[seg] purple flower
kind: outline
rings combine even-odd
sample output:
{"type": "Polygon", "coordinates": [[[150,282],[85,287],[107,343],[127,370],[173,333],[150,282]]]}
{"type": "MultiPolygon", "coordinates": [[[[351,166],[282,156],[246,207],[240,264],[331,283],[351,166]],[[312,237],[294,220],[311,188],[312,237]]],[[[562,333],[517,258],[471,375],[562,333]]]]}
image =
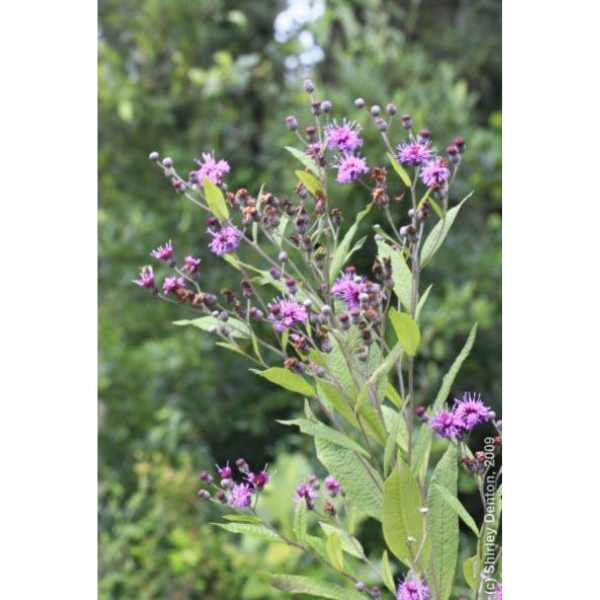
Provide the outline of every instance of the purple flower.
{"type": "Polygon", "coordinates": [[[230,505],[240,508],[246,508],[251,505],[251,500],[253,491],[250,485],[242,483],[243,484],[235,484],[232,489],[231,494],[230,501],[230,505]]]}
{"type": "Polygon", "coordinates": [[[236,250],[242,237],[242,232],[233,225],[228,225],[215,232],[209,228],[208,233],[213,236],[213,241],[209,244],[209,248],[216,256],[221,256],[226,253],[230,253],[236,250]]]}
{"type": "Polygon", "coordinates": [[[338,161],[336,168],[338,169],[337,182],[342,185],[350,183],[359,179],[361,175],[369,173],[369,169],[364,159],[358,156],[347,154],[338,161]]]}
{"type": "Polygon", "coordinates": [[[144,266],[141,270],[140,275],[140,279],[136,280],[132,282],[141,287],[148,288],[155,288],[155,279],[152,267],[150,266],[144,266]]]}
{"type": "Polygon", "coordinates": [[[432,151],[430,148],[431,140],[417,141],[411,138],[410,141],[403,141],[397,146],[398,154],[398,160],[402,163],[407,164],[412,167],[420,166],[424,164],[432,158],[432,151]]]}
{"type": "Polygon", "coordinates": [[[460,418],[463,423],[466,430],[470,431],[476,426],[481,423],[487,422],[492,418],[491,411],[481,400],[481,396],[465,392],[461,400],[455,399],[454,414],[460,418]]]}
{"type": "Polygon", "coordinates": [[[229,465],[228,461],[225,466],[221,467],[217,464],[216,467],[217,471],[221,479],[228,479],[232,477],[232,469],[229,465]]]}
{"type": "Polygon", "coordinates": [[[446,408],[438,412],[433,418],[429,419],[429,425],[430,429],[435,430],[437,438],[461,438],[465,430],[465,426],[462,420],[451,411],[446,408]]]}
{"type": "Polygon", "coordinates": [[[448,181],[450,177],[450,171],[447,167],[447,164],[444,158],[439,156],[428,162],[421,171],[421,179],[426,186],[430,188],[436,187],[448,181]]]}
{"type": "Polygon", "coordinates": [[[200,167],[200,169],[192,173],[193,177],[198,181],[200,188],[203,188],[203,178],[206,178],[216,185],[220,186],[223,182],[223,175],[230,172],[230,166],[228,162],[224,160],[215,161],[214,153],[202,153],[203,162],[197,159],[194,160],[200,167]]]}
{"type": "Polygon", "coordinates": [[[427,585],[417,580],[411,579],[413,580],[406,580],[401,584],[399,585],[397,593],[397,600],[428,600],[430,597],[430,592],[427,585]]]}
{"type": "Polygon", "coordinates": [[[168,295],[169,293],[174,291],[180,288],[185,288],[185,281],[182,277],[171,276],[170,277],[166,277],[163,283],[163,290],[164,294],[168,295]]]}
{"type": "Polygon", "coordinates": [[[363,145],[363,141],[359,136],[362,127],[354,122],[348,122],[344,119],[342,125],[338,125],[336,121],[326,127],[325,131],[326,139],[326,143],[328,150],[332,151],[336,148],[345,154],[351,154],[359,147],[363,145]]]}
{"type": "Polygon", "coordinates": [[[173,249],[170,241],[164,244],[164,246],[160,246],[156,249],[151,252],[151,256],[159,260],[167,261],[170,260],[173,254],[173,249]]]}
{"type": "Polygon", "coordinates": [[[360,294],[368,292],[368,286],[365,277],[358,276],[353,273],[347,272],[335,281],[331,290],[332,295],[338,299],[345,302],[348,309],[359,307],[360,303],[360,294]]]}
{"type": "Polygon", "coordinates": [[[499,584],[497,587],[496,592],[497,596],[497,600],[502,600],[502,584],[499,584]]]}
{"type": "Polygon", "coordinates": [[[293,300],[283,298],[277,300],[273,303],[268,305],[270,313],[268,319],[273,322],[273,326],[276,332],[281,333],[287,328],[291,328],[300,323],[305,323],[308,317],[307,310],[305,306],[293,300]]]}
{"type": "Polygon", "coordinates": [[[261,489],[268,484],[271,478],[269,474],[264,470],[262,470],[258,473],[254,473],[250,472],[247,476],[247,480],[253,487],[257,489],[261,489]]]}
{"type": "Polygon", "coordinates": [[[341,491],[341,487],[339,483],[335,477],[329,474],[324,480],[325,487],[329,493],[332,498],[336,496],[341,491]]]}
{"type": "Polygon", "coordinates": [[[184,259],[185,264],[185,268],[188,273],[192,274],[198,272],[201,263],[201,259],[190,256],[186,256],[184,259]]]}
{"type": "Polygon", "coordinates": [[[296,490],[294,501],[297,504],[304,500],[306,504],[307,510],[313,510],[315,507],[314,500],[320,496],[313,488],[306,485],[302,483],[296,490]]]}

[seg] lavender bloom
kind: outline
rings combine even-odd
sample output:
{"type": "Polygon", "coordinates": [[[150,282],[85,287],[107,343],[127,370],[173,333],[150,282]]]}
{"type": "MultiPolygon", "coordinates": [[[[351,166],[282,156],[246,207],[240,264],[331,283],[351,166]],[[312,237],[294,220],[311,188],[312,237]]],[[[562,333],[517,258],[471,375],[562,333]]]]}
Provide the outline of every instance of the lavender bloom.
{"type": "Polygon", "coordinates": [[[337,163],[336,168],[338,169],[337,182],[342,185],[350,183],[359,179],[364,174],[369,174],[369,169],[365,160],[359,156],[346,155],[337,163]]]}
{"type": "Polygon", "coordinates": [[[336,148],[344,154],[351,154],[359,147],[363,145],[363,141],[359,136],[361,129],[360,125],[353,122],[344,121],[342,125],[338,125],[335,119],[332,124],[328,125],[325,130],[327,149],[332,151],[336,148]]]}
{"type": "Polygon", "coordinates": [[[431,140],[425,140],[421,142],[415,141],[411,138],[409,142],[403,141],[397,146],[398,154],[398,160],[402,163],[407,164],[412,167],[420,166],[424,164],[432,158],[432,151],[430,148],[431,140]]]}
{"type": "Polygon", "coordinates": [[[185,264],[185,268],[188,273],[192,274],[198,272],[201,263],[201,259],[190,256],[186,256],[184,259],[185,264]]]}
{"type": "Polygon", "coordinates": [[[312,488],[302,483],[296,490],[294,501],[297,504],[304,500],[306,504],[307,510],[312,510],[315,508],[314,499],[318,498],[319,494],[312,488]]]}
{"type": "Polygon", "coordinates": [[[223,175],[230,172],[230,166],[228,162],[224,160],[215,161],[214,153],[202,153],[203,162],[197,159],[194,160],[200,167],[200,169],[192,173],[193,177],[197,180],[199,186],[203,189],[203,178],[206,178],[216,185],[220,186],[223,182],[223,175]]]}
{"type": "Polygon", "coordinates": [[[208,233],[213,236],[213,241],[209,244],[209,248],[215,255],[220,256],[226,253],[230,253],[236,250],[242,237],[242,232],[233,225],[228,225],[215,232],[210,229],[209,228],[208,233]]]}
{"type": "Polygon", "coordinates": [[[217,471],[221,479],[228,479],[232,477],[232,469],[229,465],[228,461],[225,466],[221,467],[217,464],[216,467],[217,471]]]}
{"type": "Polygon", "coordinates": [[[460,418],[463,423],[466,430],[470,431],[476,426],[481,423],[488,422],[491,418],[491,410],[481,401],[481,396],[465,392],[461,400],[455,399],[454,414],[460,418]]]}
{"type": "Polygon", "coordinates": [[[155,279],[152,267],[150,266],[144,266],[141,270],[140,275],[140,279],[136,280],[132,280],[135,284],[141,287],[148,288],[154,288],[155,284],[155,279]]]}
{"type": "Polygon", "coordinates": [[[243,484],[235,484],[232,490],[230,500],[230,505],[236,507],[241,508],[245,508],[249,507],[251,503],[252,493],[252,488],[247,484],[241,483],[243,484]]]}
{"type": "Polygon", "coordinates": [[[417,580],[406,580],[401,584],[399,586],[397,593],[397,600],[428,600],[430,597],[430,592],[427,585],[417,580]]]}
{"type": "Polygon", "coordinates": [[[430,188],[436,187],[448,181],[450,177],[450,171],[447,167],[447,164],[443,157],[438,156],[426,164],[421,172],[421,179],[426,186],[430,188]]]}
{"type": "Polygon", "coordinates": [[[341,491],[341,487],[339,483],[336,478],[331,475],[329,475],[325,478],[324,483],[325,487],[329,493],[332,498],[338,495],[341,491]]]}
{"type": "Polygon", "coordinates": [[[247,477],[248,482],[256,489],[260,489],[264,488],[264,486],[268,484],[271,478],[269,474],[264,470],[263,470],[258,473],[249,473],[247,477]]]}
{"type": "Polygon", "coordinates": [[[170,260],[173,254],[173,249],[170,241],[164,244],[164,246],[160,246],[156,249],[151,252],[151,256],[159,260],[168,261],[170,260]]]}
{"type": "Polygon", "coordinates": [[[433,418],[429,419],[429,425],[430,429],[435,430],[437,438],[461,438],[465,430],[465,426],[462,420],[451,411],[447,409],[443,409],[436,414],[433,418]]]}
{"type": "Polygon", "coordinates": [[[276,332],[281,333],[287,328],[291,328],[300,323],[305,323],[308,317],[307,308],[294,300],[282,298],[283,299],[276,299],[276,302],[268,305],[270,313],[268,319],[273,322],[273,326],[276,332]]]}
{"type": "Polygon", "coordinates": [[[180,288],[185,288],[185,281],[182,277],[171,276],[170,277],[166,277],[163,283],[163,290],[164,294],[168,295],[169,293],[174,291],[180,288]]]}
{"type": "Polygon", "coordinates": [[[366,278],[355,275],[352,273],[346,273],[334,282],[331,291],[332,295],[338,299],[346,303],[348,309],[360,307],[360,294],[367,293],[368,289],[366,278]]]}
{"type": "Polygon", "coordinates": [[[499,584],[496,591],[497,596],[497,600],[502,600],[502,584],[499,584]]]}

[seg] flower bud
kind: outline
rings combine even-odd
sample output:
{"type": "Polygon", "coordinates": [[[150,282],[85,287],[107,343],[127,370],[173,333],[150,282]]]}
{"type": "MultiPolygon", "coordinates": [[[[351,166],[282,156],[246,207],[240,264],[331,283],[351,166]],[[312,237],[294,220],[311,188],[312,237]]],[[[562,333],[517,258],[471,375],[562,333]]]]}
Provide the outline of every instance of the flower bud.
{"type": "Polygon", "coordinates": [[[360,98],[357,98],[355,101],[355,106],[358,108],[362,108],[365,106],[365,102],[364,99],[360,98]]]}
{"type": "Polygon", "coordinates": [[[459,152],[459,153],[463,154],[466,149],[466,141],[464,137],[461,136],[454,139],[454,144],[457,148],[459,152]]]}
{"type": "Polygon", "coordinates": [[[321,113],[321,102],[319,101],[315,101],[311,103],[311,110],[313,115],[318,117],[321,113]]]}
{"type": "Polygon", "coordinates": [[[222,488],[227,489],[231,488],[233,485],[233,480],[229,478],[225,478],[220,481],[220,484],[222,488]]]}
{"type": "Polygon", "coordinates": [[[381,110],[380,106],[376,105],[372,105],[374,106],[371,106],[370,111],[371,115],[376,117],[380,115],[381,114],[381,110]]]}
{"type": "Polygon", "coordinates": [[[297,130],[298,126],[298,122],[296,118],[293,116],[289,116],[285,118],[286,124],[286,125],[289,130],[293,131],[297,130]]]}
{"type": "Polygon", "coordinates": [[[226,503],[227,499],[226,493],[222,490],[220,490],[217,494],[217,496],[218,500],[222,503],[226,503]]]}
{"type": "Polygon", "coordinates": [[[277,268],[275,267],[273,267],[269,269],[269,272],[273,278],[273,279],[278,280],[280,279],[282,275],[281,271],[277,268]]]}
{"type": "Polygon", "coordinates": [[[206,490],[202,489],[198,491],[198,496],[200,499],[207,500],[210,498],[210,493],[206,490]]]}
{"type": "Polygon", "coordinates": [[[332,310],[330,306],[326,305],[323,305],[321,309],[321,313],[324,315],[330,315],[332,314],[332,310]]]}
{"type": "Polygon", "coordinates": [[[405,129],[410,129],[412,126],[412,118],[410,114],[406,113],[407,114],[403,114],[401,118],[402,124],[405,129]]]}
{"type": "Polygon", "coordinates": [[[158,161],[159,157],[159,153],[155,151],[154,151],[149,154],[149,159],[154,162],[158,161]]]}
{"type": "Polygon", "coordinates": [[[323,113],[327,113],[331,112],[332,108],[332,103],[328,100],[324,100],[326,101],[321,102],[321,109],[323,113]]]}
{"type": "Polygon", "coordinates": [[[386,107],[386,112],[391,116],[395,115],[397,111],[397,108],[395,104],[391,103],[388,103],[386,107]]]}
{"type": "Polygon", "coordinates": [[[380,590],[381,589],[377,586],[373,586],[370,590],[370,593],[373,598],[379,598],[381,593],[380,590]]]}
{"type": "Polygon", "coordinates": [[[247,463],[244,458],[238,458],[235,463],[237,468],[241,471],[245,471],[249,468],[247,463]]]}
{"type": "Polygon", "coordinates": [[[378,118],[376,121],[376,125],[379,130],[383,132],[386,131],[388,126],[387,125],[386,121],[382,118],[378,118]]]}
{"type": "Polygon", "coordinates": [[[306,138],[309,143],[314,143],[317,139],[317,132],[315,127],[313,126],[307,126],[305,130],[306,138]]]}
{"type": "Polygon", "coordinates": [[[171,168],[173,166],[173,162],[172,158],[168,157],[165,157],[162,162],[163,166],[167,168],[171,168]]]}
{"type": "Polygon", "coordinates": [[[287,252],[283,251],[281,251],[278,256],[278,260],[281,262],[287,262],[288,258],[288,256],[287,252]]]}
{"type": "Polygon", "coordinates": [[[419,406],[415,408],[415,413],[418,417],[422,417],[424,416],[426,412],[426,408],[423,406],[419,406]]]}
{"type": "Polygon", "coordinates": [[[313,81],[309,79],[306,79],[303,83],[303,87],[306,92],[310,93],[314,92],[315,88],[315,85],[313,81]]]}
{"type": "Polygon", "coordinates": [[[365,585],[362,581],[358,581],[355,586],[356,590],[360,592],[363,592],[365,589],[365,585]]]}
{"type": "Polygon", "coordinates": [[[424,129],[419,132],[418,137],[419,141],[426,141],[430,139],[431,137],[431,133],[428,129],[424,129]]]}

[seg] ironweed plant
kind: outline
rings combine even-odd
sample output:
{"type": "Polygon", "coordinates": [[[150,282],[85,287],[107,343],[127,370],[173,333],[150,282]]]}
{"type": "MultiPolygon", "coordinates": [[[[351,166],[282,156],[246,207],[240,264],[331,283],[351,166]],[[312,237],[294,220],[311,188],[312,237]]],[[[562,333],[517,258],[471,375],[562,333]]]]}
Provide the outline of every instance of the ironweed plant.
{"type": "Polygon", "coordinates": [[[457,137],[443,154],[435,150],[429,130],[414,131],[411,115],[396,116],[395,105],[365,107],[362,98],[354,103],[380,133],[393,171],[390,179],[386,167],[371,165],[362,155],[361,126],[354,121],[332,119],[332,103],[316,99],[314,82],[304,81],[314,121],[300,133],[298,120],[290,115],[285,123],[298,144],[286,148],[304,167],[295,172],[298,182],[290,197],[277,197],[262,188],[256,195],[245,189],[229,192],[224,179],[231,169],[227,161],[205,152],[187,179],[178,174],[172,159],[149,154],[180,194],[208,213],[208,250],[225,261],[238,274],[237,289],[216,291],[203,287],[200,256],[188,255],[177,259],[170,241],[150,253],[172,271],[158,286],[152,266],[144,266],[135,284],[151,291],[156,298],[196,310],[200,316],[174,324],[196,327],[215,336],[217,345],[240,354],[256,365],[254,373],[304,399],[304,417],[282,422],[314,438],[316,454],[328,474],[322,481],[311,473],[296,488],[293,536],[285,535],[261,515],[260,499],[265,487],[277,485],[277,474],[250,467],[243,457],[219,467],[214,476],[203,470],[199,497],[226,508],[222,527],[226,530],[292,546],[330,568],[339,577],[338,583],[289,574],[268,574],[273,587],[289,592],[341,600],[382,597],[389,593],[399,600],[447,600],[452,596],[459,555],[459,518],[472,533],[476,553],[462,564],[462,574],[475,599],[502,599],[499,569],[501,550],[496,544],[501,512],[501,470],[495,467],[501,447],[501,423],[477,393],[467,392],[449,401],[454,382],[475,341],[476,325],[444,378],[434,401],[415,397],[415,368],[421,341],[419,320],[431,289],[420,290],[421,275],[441,247],[466,199],[451,207],[450,189],[466,150],[465,138],[457,137]],[[375,226],[376,257],[369,277],[348,264],[367,238],[355,239],[362,220],[371,211],[379,211],[387,227],[375,226]],[[344,234],[342,209],[335,202],[336,186],[362,185],[368,202],[344,234]],[[371,518],[380,524],[387,548],[380,557],[368,556],[356,535],[358,519],[371,518]],[[478,525],[457,497],[459,468],[475,480],[483,506],[483,522],[478,525]],[[469,434],[482,423],[492,423],[497,431],[484,448],[470,449],[469,434]],[[433,436],[446,440],[446,450],[436,465],[429,464],[433,436]]]}

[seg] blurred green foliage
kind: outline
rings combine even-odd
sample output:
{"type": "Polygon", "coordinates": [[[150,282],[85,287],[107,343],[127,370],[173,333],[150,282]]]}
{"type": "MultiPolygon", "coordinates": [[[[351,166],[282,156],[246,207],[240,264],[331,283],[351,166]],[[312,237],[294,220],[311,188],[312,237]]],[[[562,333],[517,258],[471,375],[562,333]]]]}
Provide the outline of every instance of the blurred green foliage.
{"type": "MultiPolygon", "coordinates": [[[[468,153],[455,191],[457,200],[474,188],[475,192],[424,280],[435,285],[423,317],[424,354],[419,373],[420,396],[430,400],[450,359],[458,352],[473,321],[480,322],[480,336],[459,380],[466,389],[478,389],[498,410],[500,406],[501,332],[501,223],[500,2],[496,0],[451,1],[332,0],[328,2],[224,0],[99,0],[99,304],[99,482],[99,555],[100,599],[278,598],[258,577],[258,572],[284,564],[299,572],[318,568],[276,546],[257,552],[239,552],[241,541],[208,524],[218,515],[195,501],[197,471],[213,463],[243,455],[255,467],[279,458],[280,473],[294,474],[291,485],[311,468],[297,453],[310,450],[310,443],[274,422],[300,411],[299,403],[248,372],[244,360],[223,350],[213,350],[211,341],[197,331],[172,327],[171,321],[188,316],[180,309],[155,302],[130,283],[140,265],[149,262],[149,250],[170,238],[181,251],[203,255],[203,277],[214,290],[232,284],[232,274],[206,253],[205,218],[179,198],[146,157],[152,149],[173,157],[184,173],[201,151],[214,151],[233,165],[228,185],[257,191],[263,182],[275,193],[290,192],[293,160],[281,147],[294,142],[282,121],[291,112],[306,124],[309,112],[300,83],[308,73],[318,82],[320,92],[334,103],[335,116],[355,118],[367,125],[367,118],[353,107],[353,99],[361,95],[369,103],[396,102],[401,112],[411,112],[417,127],[428,127],[441,149],[459,133],[468,139],[468,153]]],[[[348,217],[367,201],[359,189],[343,189],[337,202],[348,217]]],[[[375,132],[365,129],[368,156],[385,164],[384,152],[375,132]]],[[[291,491],[281,482],[273,505],[292,512],[291,491]]],[[[356,266],[366,272],[372,262],[372,246],[367,245],[356,266]]],[[[399,142],[402,132],[395,130],[391,137],[399,142]]]]}

